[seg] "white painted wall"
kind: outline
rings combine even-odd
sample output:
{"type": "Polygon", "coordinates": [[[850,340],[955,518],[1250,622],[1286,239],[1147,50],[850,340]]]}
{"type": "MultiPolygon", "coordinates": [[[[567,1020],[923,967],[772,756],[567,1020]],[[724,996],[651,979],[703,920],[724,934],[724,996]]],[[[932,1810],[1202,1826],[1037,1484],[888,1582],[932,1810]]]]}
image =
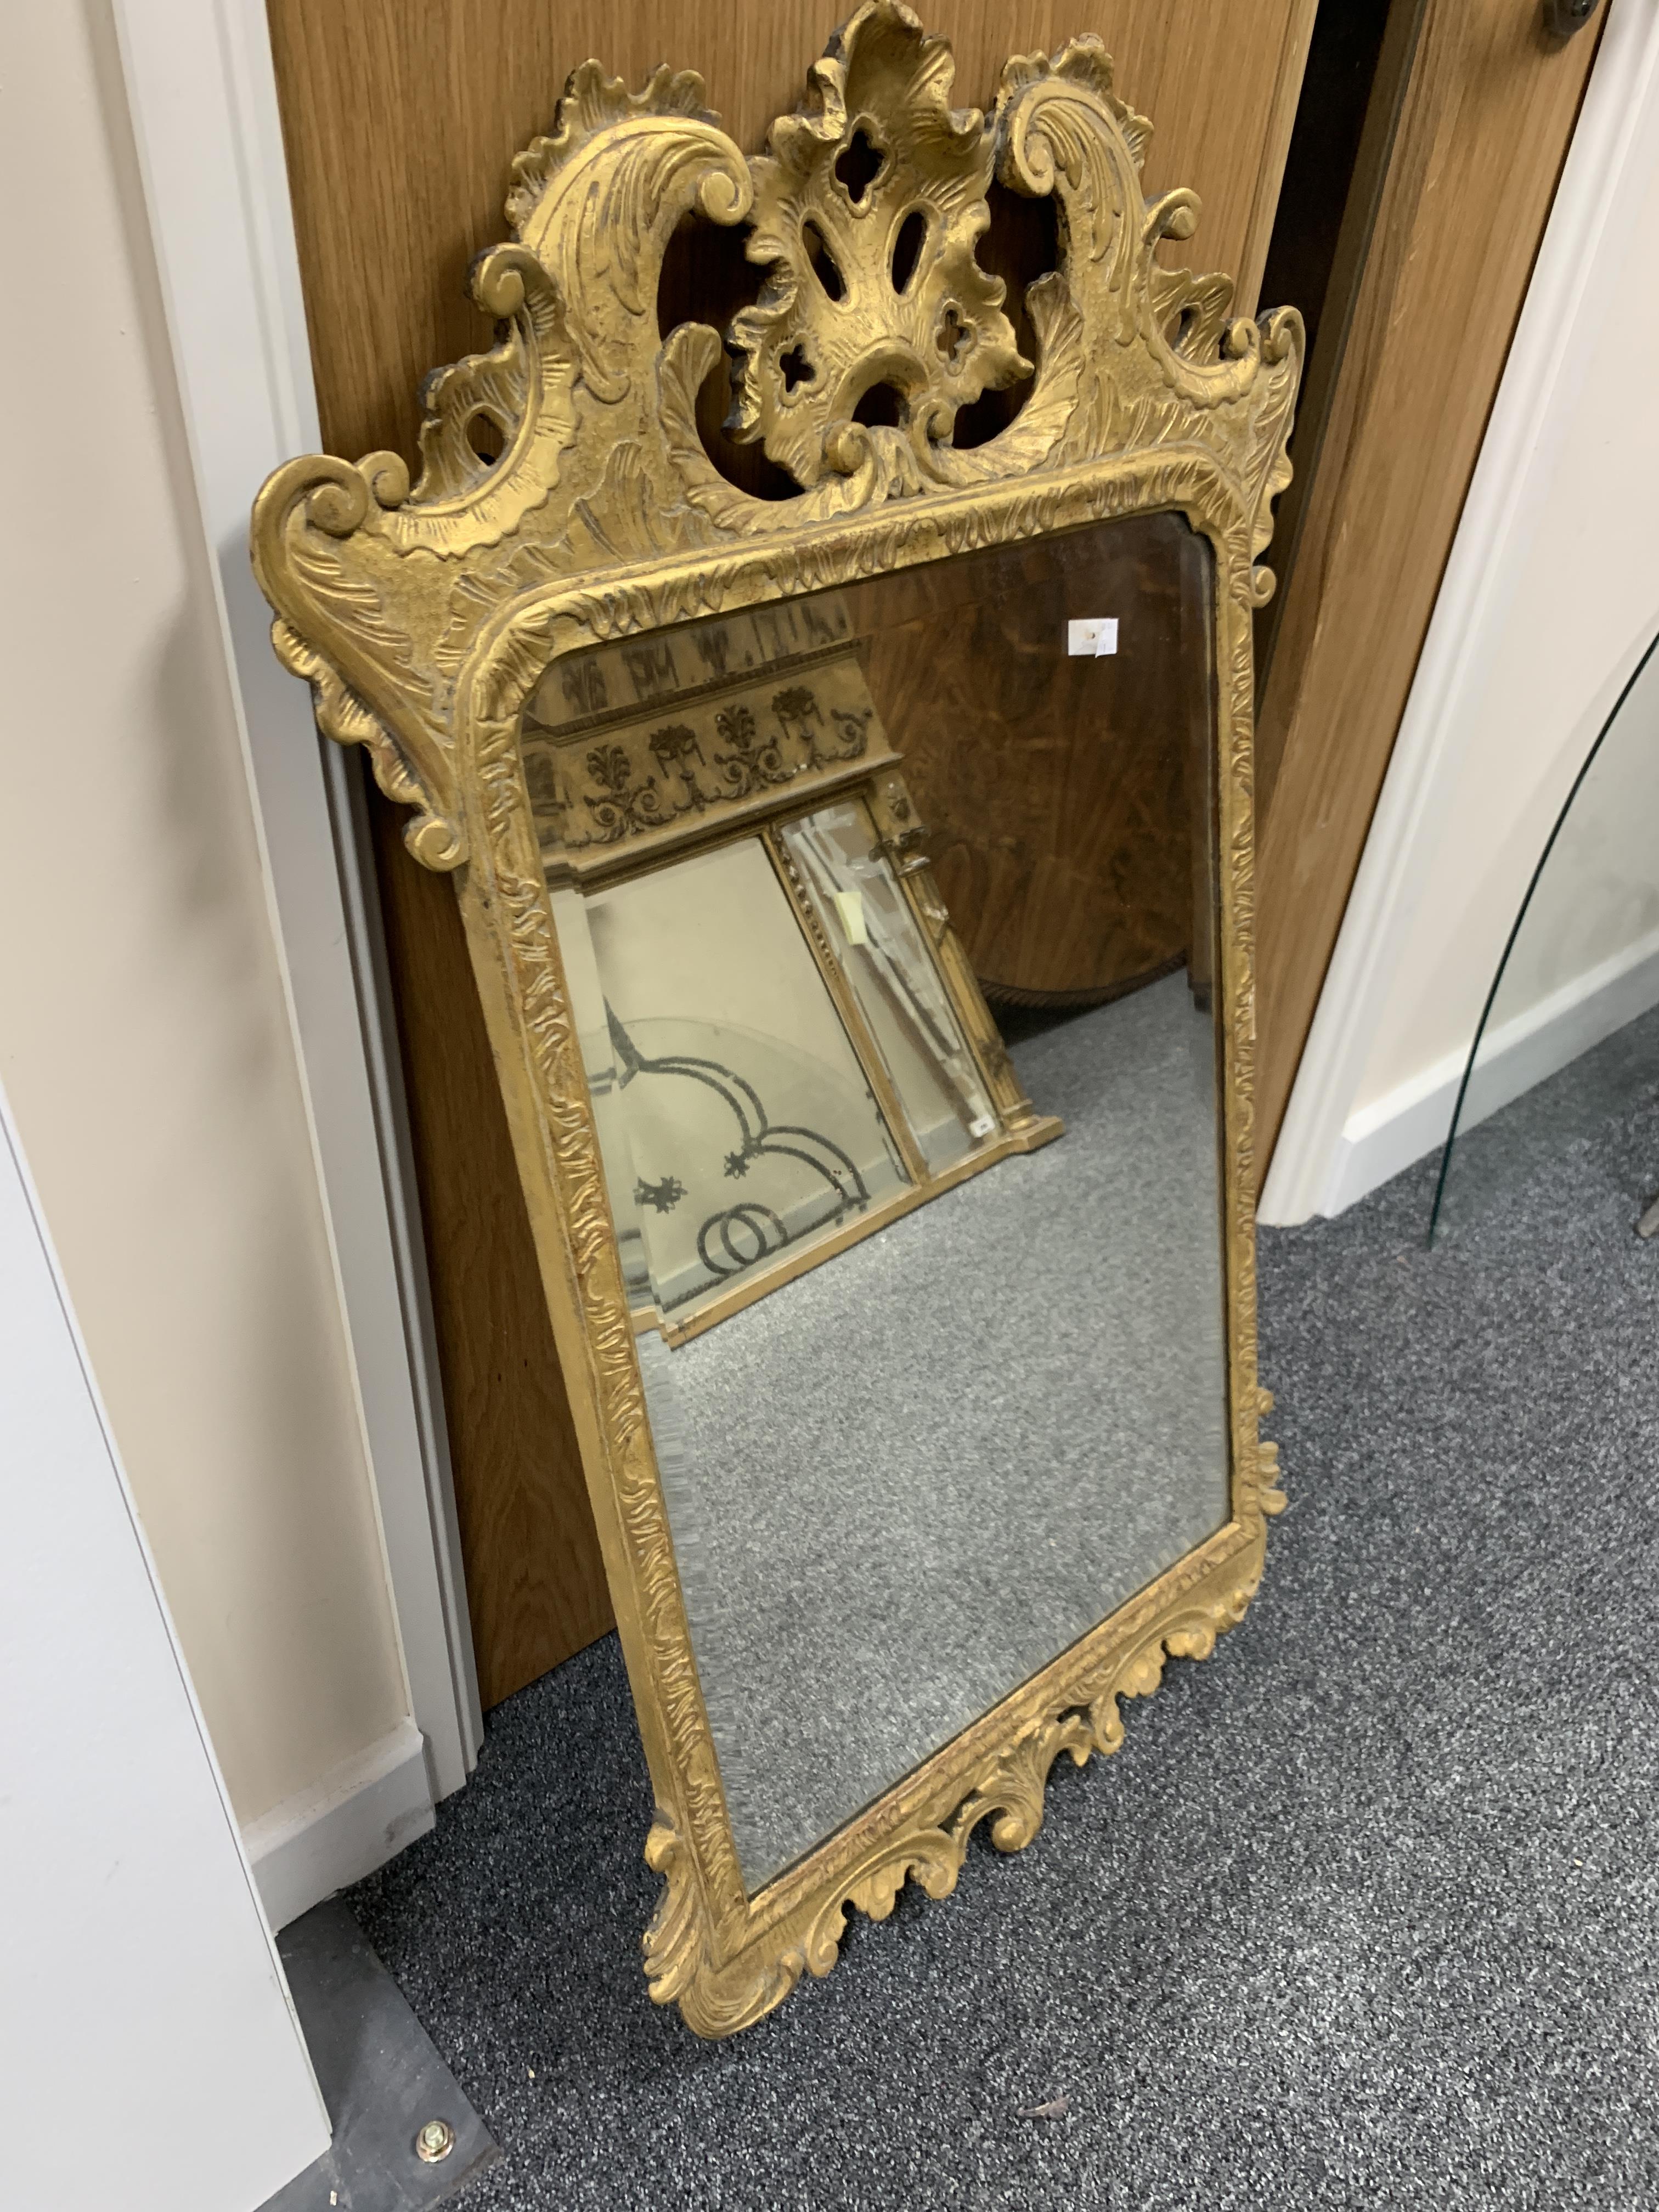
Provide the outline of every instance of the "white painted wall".
{"type": "MultiPolygon", "coordinates": [[[[316,734],[307,690],[281,668],[270,645],[270,612],[255,585],[248,554],[248,515],[256,491],[274,467],[320,443],[264,0],[95,0],[100,15],[112,5],[143,191],[212,590],[237,714],[330,1243],[414,1717],[437,1796],[459,1789],[476,1759],[482,1725],[424,1252],[358,760],[316,734]]],[[[401,1794],[414,1803],[418,1772],[401,1794]]]]}
{"type": "Polygon", "coordinates": [[[3,1096],[0,1099],[0,1479],[6,1540],[0,1547],[0,2102],[9,2115],[0,2195],[15,2212],[249,2212],[326,2148],[330,2129],[191,1689],[150,1572],[122,1475],[33,1204],[3,1096]]]}
{"type": "MultiPolygon", "coordinates": [[[[1659,0],[1614,0],[1329,975],[1261,1202],[1264,1222],[1337,1211],[1443,1141],[1466,1056],[1507,936],[1549,830],[1602,722],[1659,623],[1659,570],[1650,519],[1659,504],[1659,402],[1649,367],[1659,347],[1659,0]]],[[[1494,1066],[1486,1104],[1512,1095],[1652,1001],[1644,947],[1654,919],[1638,899],[1599,929],[1559,934],[1512,1006],[1553,999],[1550,1033],[1521,1024],[1507,1077],[1494,1066]]],[[[1593,872],[1614,856],[1585,842],[1550,895],[1565,909],[1583,908],[1593,872]]]]}
{"type": "MultiPolygon", "coordinates": [[[[13,831],[0,880],[0,1066],[149,1543],[234,1806],[244,1823],[324,1803],[343,1772],[410,1746],[410,1709],[345,1322],[161,305],[112,22],[105,0],[70,0],[0,14],[0,287],[10,311],[0,381],[11,434],[0,596],[7,641],[6,775],[13,831]]],[[[417,1736],[406,1779],[431,1814],[417,1736]]]]}
{"type": "Polygon", "coordinates": [[[1640,672],[1574,796],[1528,906],[1525,923],[1509,957],[1492,1018],[1501,1020],[1530,1014],[1612,963],[1623,966],[1659,950],[1659,652],[1640,672]]]}

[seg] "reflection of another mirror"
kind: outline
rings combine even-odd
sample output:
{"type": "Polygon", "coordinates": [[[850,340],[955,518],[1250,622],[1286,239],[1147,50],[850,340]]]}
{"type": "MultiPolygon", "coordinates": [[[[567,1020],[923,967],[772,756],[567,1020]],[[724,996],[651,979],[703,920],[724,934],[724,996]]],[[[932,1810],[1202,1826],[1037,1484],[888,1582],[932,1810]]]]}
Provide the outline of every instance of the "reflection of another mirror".
{"type": "Polygon", "coordinates": [[[876,848],[873,827],[862,806],[846,801],[783,824],[781,835],[823,931],[830,936],[930,1173],[937,1176],[957,1165],[996,1127],[991,1103],[890,862],[876,848]]]}
{"type": "Polygon", "coordinates": [[[629,1271],[637,1310],[670,1318],[789,1244],[847,1223],[904,1185],[903,1164],[760,841],[746,838],[590,895],[560,893],[558,913],[591,1086],[602,1118],[611,1194],[625,1249],[639,1255],[629,1271]],[[582,924],[592,951],[580,957],[582,924]]]}
{"type": "Polygon", "coordinates": [[[681,1334],[692,1320],[720,1318],[743,1287],[775,1279],[886,1220],[995,1134],[998,1121],[939,975],[865,808],[848,800],[783,823],[777,843],[747,836],[588,893],[558,890],[554,900],[636,1318],[681,1334]],[[816,923],[817,959],[806,931],[816,923]]]}

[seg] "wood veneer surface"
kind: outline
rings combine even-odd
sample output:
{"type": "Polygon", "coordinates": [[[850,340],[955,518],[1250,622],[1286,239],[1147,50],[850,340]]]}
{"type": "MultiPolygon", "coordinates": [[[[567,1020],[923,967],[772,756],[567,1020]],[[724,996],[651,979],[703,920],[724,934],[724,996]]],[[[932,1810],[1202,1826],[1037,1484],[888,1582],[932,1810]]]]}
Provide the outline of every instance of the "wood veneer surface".
{"type": "Polygon", "coordinates": [[[1259,1125],[1264,1168],[1282,1119],[1386,769],[1595,52],[1592,33],[1559,46],[1545,38],[1538,11],[1509,0],[1430,0],[1417,45],[1258,720],[1258,783],[1270,793],[1260,838],[1258,922],[1259,1125]]]}
{"type": "MultiPolygon", "coordinates": [[[[661,59],[702,71],[710,102],[742,146],[757,150],[771,118],[797,104],[808,66],[847,8],[830,0],[637,0],[627,9],[569,0],[268,0],[324,444],[348,459],[386,447],[415,459],[418,384],[428,370],[489,344],[491,334],[464,291],[471,258],[506,234],[502,210],[513,156],[548,123],[570,70],[592,54],[635,85],[661,59]]],[[[602,1633],[611,1618],[589,1507],[453,892],[410,861],[377,795],[377,853],[403,1040],[474,1629],[486,1705],[602,1633]]],[[[1119,91],[1156,125],[1145,174],[1148,189],[1191,185],[1206,209],[1196,240],[1171,257],[1237,273],[1240,311],[1254,307],[1316,0],[933,0],[923,18],[955,44],[957,104],[987,104],[1009,53],[1052,50],[1079,32],[1097,32],[1115,59],[1119,91]]]]}

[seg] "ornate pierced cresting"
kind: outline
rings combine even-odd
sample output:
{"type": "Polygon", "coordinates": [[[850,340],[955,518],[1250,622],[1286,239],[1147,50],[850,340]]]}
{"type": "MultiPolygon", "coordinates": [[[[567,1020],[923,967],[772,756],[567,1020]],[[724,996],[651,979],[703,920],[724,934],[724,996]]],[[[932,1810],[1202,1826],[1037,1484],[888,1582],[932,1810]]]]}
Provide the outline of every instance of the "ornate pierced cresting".
{"type": "MultiPolygon", "coordinates": [[[[1186,190],[1143,198],[1139,168],[1151,127],[1115,94],[1110,61],[1095,39],[1007,64],[992,116],[949,109],[950,51],[902,7],[879,0],[860,9],[810,72],[805,111],[774,125],[769,155],[747,161],[703,106],[701,79],[663,67],[635,94],[590,61],[574,73],[551,131],[517,160],[507,215],[514,237],[477,262],[471,282],[479,308],[507,325],[501,344],[428,379],[417,483],[396,454],[297,460],[272,477],[255,508],[254,556],[286,665],[313,683],[325,731],[368,745],[386,794],[416,808],[410,846],[428,866],[453,868],[465,857],[454,720],[459,674],[486,630],[556,579],[606,584],[606,603],[573,611],[568,633],[608,638],[722,605],[718,563],[692,580],[659,568],[672,556],[811,532],[895,500],[1000,484],[1050,495],[1013,530],[976,527],[971,502],[938,518],[940,551],[1089,519],[1090,501],[1061,495],[1060,473],[1107,456],[1179,462],[1156,504],[1188,505],[1201,477],[1226,480],[1202,502],[1245,529],[1252,557],[1267,544],[1300,363],[1300,319],[1285,310],[1261,325],[1226,321],[1230,281],[1163,270],[1153,257],[1159,240],[1192,234],[1198,203],[1186,190]],[[693,212],[723,224],[754,221],[746,252],[769,269],[761,299],[732,327],[735,423],[809,487],[798,500],[761,501],[725,479],[696,428],[696,395],[721,348],[721,334],[697,323],[658,337],[657,280],[674,227],[693,212]],[[1026,405],[1002,434],[974,449],[949,442],[957,410],[982,392],[1025,377],[997,282],[974,258],[993,173],[1020,193],[1053,195],[1060,210],[1060,265],[1031,287],[1027,304],[1039,343],[1026,405]],[[878,383],[902,392],[904,418],[897,427],[855,422],[857,403],[878,383]],[[858,141],[880,164],[858,197],[840,174],[858,141]],[[895,284],[895,253],[914,216],[921,228],[905,283],[895,284]]],[[[546,619],[512,641],[540,657],[565,640],[546,619]]],[[[916,558],[916,530],[897,526],[890,552],[916,558]]]]}
{"type": "Polygon", "coordinates": [[[1031,376],[1003,308],[1004,285],[979,266],[975,248],[990,220],[985,196],[994,171],[998,142],[976,110],[953,113],[947,103],[953,67],[944,40],[920,40],[899,17],[874,16],[856,24],[811,76],[817,110],[779,120],[769,137],[770,155],[751,164],[754,193],[749,256],[769,271],[758,304],[735,318],[728,339],[735,367],[732,427],[739,439],[755,439],[803,485],[815,485],[838,466],[836,432],[874,389],[884,386],[903,407],[906,428],[925,465],[935,445],[948,446],[957,411],[984,392],[1031,376]]]}
{"type": "MultiPolygon", "coordinates": [[[[507,211],[512,237],[476,263],[471,289],[500,343],[428,379],[417,483],[396,454],[298,459],[276,472],[256,502],[252,548],[283,663],[311,683],[324,731],[368,748],[383,791],[413,811],[407,842],[419,861],[455,873],[578,1426],[660,1812],[647,1850],[667,1890],[646,1946],[652,1988],[704,2034],[739,2028],[833,1960],[849,1904],[881,1917],[908,1877],[945,1894],[979,1820],[1005,1850],[1036,1835],[1049,1765],[1115,1747],[1118,1698],[1152,1690],[1168,1653],[1200,1657],[1245,1607],[1261,1574],[1265,1516],[1284,1503],[1257,1432],[1251,1134],[1254,1044],[1250,615],[1273,586],[1262,567],[1299,374],[1303,334],[1295,313],[1229,322],[1230,280],[1165,270],[1156,249],[1194,230],[1195,197],[1140,191],[1148,125],[1120,100],[1097,40],[1006,64],[991,114],[951,110],[950,50],[895,0],[867,0],[811,70],[802,110],[773,125],[765,156],[746,159],[705,108],[700,79],[662,67],[635,94],[589,61],[573,75],[550,131],[518,159],[507,211]],[[744,1894],[690,1644],[590,1111],[548,903],[520,717],[555,658],[930,559],[1157,508],[1182,512],[1214,551],[1220,951],[1233,1504],[1229,1525],[764,1892],[744,1894]],[[744,251],[765,271],[757,301],[723,333],[696,322],[659,334],[659,274],[675,228],[690,217],[750,227],[744,251]],[[1033,357],[1022,358],[1001,285],[977,259],[993,182],[1054,202],[1059,259],[1026,293],[1033,357]],[[726,352],[732,383],[730,427],[794,477],[798,496],[763,501],[727,480],[698,433],[696,396],[726,352]],[[964,407],[1012,386],[1025,395],[1009,426],[977,447],[953,442],[964,407]]],[[[647,789],[680,795],[683,763],[623,746],[557,801],[594,841],[647,789]]],[[[917,834],[897,793],[882,833],[906,848],[917,834]]]]}

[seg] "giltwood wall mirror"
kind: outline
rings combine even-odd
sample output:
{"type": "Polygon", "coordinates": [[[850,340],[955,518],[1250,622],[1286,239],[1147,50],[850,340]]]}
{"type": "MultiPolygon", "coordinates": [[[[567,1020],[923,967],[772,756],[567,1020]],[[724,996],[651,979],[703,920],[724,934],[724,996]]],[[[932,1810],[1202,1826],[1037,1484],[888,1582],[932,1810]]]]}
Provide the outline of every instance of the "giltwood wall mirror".
{"type": "Polygon", "coordinates": [[[835,1960],[848,1906],[883,1917],[908,1877],[945,1896],[979,1823],[1009,1851],[1036,1834],[1049,1766],[1119,1743],[1119,1698],[1153,1689],[1168,1654],[1201,1658],[1249,1602],[1280,1494],[1258,1426],[1253,1251],[1251,635],[1301,360],[1296,314],[1229,323],[1230,281],[1164,268],[1156,249],[1194,228],[1194,195],[1139,191],[1147,124],[1121,100],[1097,40],[1007,64],[992,112],[952,112],[950,51],[894,0],[871,0],[836,34],[762,158],[745,158],[703,107],[701,80],[662,68],[635,94],[588,62],[515,170],[507,242],[480,257],[471,281],[499,343],[427,380],[419,483],[393,455],[295,460],[262,490],[252,544],[283,662],[312,684],[323,730],[368,748],[383,791],[413,810],[409,848],[455,883],[503,1090],[659,1807],[645,1852],[667,1887],[645,1942],[651,1992],[711,2036],[743,2027],[835,1960]],[[1025,231],[1012,292],[991,270],[990,205],[1025,231]],[[665,310],[665,258],[722,325],[665,310]]]}

